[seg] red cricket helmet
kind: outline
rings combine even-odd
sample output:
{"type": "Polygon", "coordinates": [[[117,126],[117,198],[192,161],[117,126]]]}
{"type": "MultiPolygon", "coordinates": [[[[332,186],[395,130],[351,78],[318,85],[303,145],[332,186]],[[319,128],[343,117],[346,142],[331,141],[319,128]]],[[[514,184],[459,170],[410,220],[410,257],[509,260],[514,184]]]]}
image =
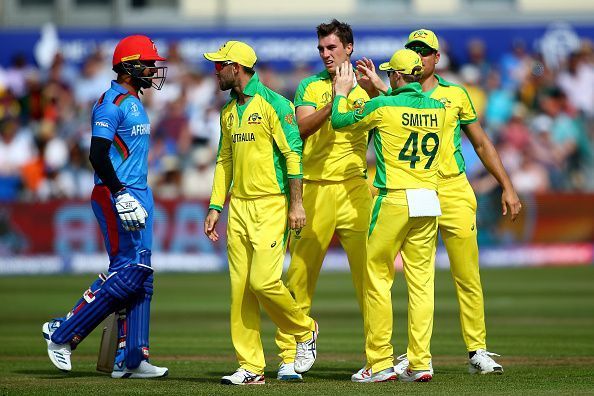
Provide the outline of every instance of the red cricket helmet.
{"type": "Polygon", "coordinates": [[[119,42],[115,48],[113,57],[112,66],[114,66],[122,62],[137,60],[140,61],[165,61],[166,59],[160,56],[153,41],[149,37],[142,35],[132,35],[126,37],[119,42]]]}
{"type": "Polygon", "coordinates": [[[155,66],[154,62],[167,60],[158,54],[155,44],[149,37],[142,35],[134,35],[123,38],[117,45],[114,51],[112,64],[113,70],[119,73],[123,72],[132,76],[132,81],[138,88],[148,88],[152,87],[158,90],[162,88],[166,78],[167,70],[167,66],[155,66]],[[144,70],[149,69],[148,75],[144,70]]]}

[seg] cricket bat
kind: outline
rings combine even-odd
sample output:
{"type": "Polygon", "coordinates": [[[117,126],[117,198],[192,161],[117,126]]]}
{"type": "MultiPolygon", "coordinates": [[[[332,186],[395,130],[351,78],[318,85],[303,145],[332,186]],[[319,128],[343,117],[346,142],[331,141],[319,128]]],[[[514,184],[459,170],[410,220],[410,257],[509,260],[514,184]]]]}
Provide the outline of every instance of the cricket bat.
{"type": "Polygon", "coordinates": [[[119,312],[114,312],[105,319],[102,334],[96,369],[101,372],[110,373],[113,371],[118,339],[118,326],[119,312]]]}

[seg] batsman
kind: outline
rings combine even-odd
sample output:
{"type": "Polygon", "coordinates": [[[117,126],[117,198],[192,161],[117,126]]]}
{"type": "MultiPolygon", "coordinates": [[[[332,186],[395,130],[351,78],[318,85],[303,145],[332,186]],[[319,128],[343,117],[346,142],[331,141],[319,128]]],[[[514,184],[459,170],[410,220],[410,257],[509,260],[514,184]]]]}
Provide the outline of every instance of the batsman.
{"type": "Polygon", "coordinates": [[[153,198],[151,189],[147,186],[148,156],[150,141],[150,123],[139,96],[143,89],[153,88],[160,90],[165,80],[167,67],[155,65],[157,61],[166,61],[158,53],[155,44],[147,36],[135,35],[122,39],[116,46],[113,57],[113,69],[117,74],[117,78],[95,104],[92,113],[92,134],[89,159],[95,171],[95,185],[91,198],[92,208],[102,233],[109,258],[108,275],[102,275],[84,292],[82,297],[65,317],[53,319],[43,324],[42,331],[50,360],[61,371],[71,371],[71,351],[100,323],[109,315],[124,308],[126,312],[125,320],[121,321],[120,340],[126,340],[121,345],[111,376],[115,378],[154,378],[168,375],[168,369],[149,364],[149,329],[150,307],[153,291],[153,270],[151,262],[153,210],[153,198]]]}

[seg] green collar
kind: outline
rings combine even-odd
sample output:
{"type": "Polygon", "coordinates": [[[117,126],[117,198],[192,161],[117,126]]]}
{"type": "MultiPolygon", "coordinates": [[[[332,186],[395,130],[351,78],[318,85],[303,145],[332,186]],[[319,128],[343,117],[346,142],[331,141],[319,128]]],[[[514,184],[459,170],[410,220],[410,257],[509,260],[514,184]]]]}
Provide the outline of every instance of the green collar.
{"type": "MultiPolygon", "coordinates": [[[[261,83],[260,81],[257,73],[254,73],[254,74],[250,79],[243,91],[245,95],[253,97],[260,89],[261,83]]],[[[230,96],[234,99],[237,99],[238,96],[235,90],[231,90],[230,96]]]]}
{"type": "Polygon", "coordinates": [[[438,84],[444,86],[450,86],[454,85],[454,84],[450,82],[445,80],[440,76],[438,74],[434,74],[434,75],[438,81],[438,84]]]}
{"type": "Polygon", "coordinates": [[[401,93],[413,93],[422,94],[422,89],[421,84],[417,82],[412,82],[414,83],[409,83],[397,89],[391,91],[390,95],[397,95],[401,93]]]}
{"type": "Polygon", "coordinates": [[[319,73],[318,72],[318,76],[322,79],[330,79],[331,77],[327,69],[325,69],[319,73]]]}

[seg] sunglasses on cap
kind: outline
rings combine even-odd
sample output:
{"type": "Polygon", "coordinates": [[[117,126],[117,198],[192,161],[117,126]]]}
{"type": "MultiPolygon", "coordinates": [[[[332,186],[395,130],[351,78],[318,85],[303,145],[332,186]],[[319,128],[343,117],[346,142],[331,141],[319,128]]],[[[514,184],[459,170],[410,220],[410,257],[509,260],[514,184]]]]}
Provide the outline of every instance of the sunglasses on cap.
{"type": "Polygon", "coordinates": [[[234,63],[236,62],[230,61],[216,61],[218,62],[214,62],[215,66],[215,69],[218,73],[219,72],[226,66],[234,63]]]}
{"type": "Polygon", "coordinates": [[[435,50],[427,46],[421,45],[414,45],[416,46],[411,46],[405,47],[413,51],[422,56],[427,56],[432,54],[436,52],[435,50]]]}

